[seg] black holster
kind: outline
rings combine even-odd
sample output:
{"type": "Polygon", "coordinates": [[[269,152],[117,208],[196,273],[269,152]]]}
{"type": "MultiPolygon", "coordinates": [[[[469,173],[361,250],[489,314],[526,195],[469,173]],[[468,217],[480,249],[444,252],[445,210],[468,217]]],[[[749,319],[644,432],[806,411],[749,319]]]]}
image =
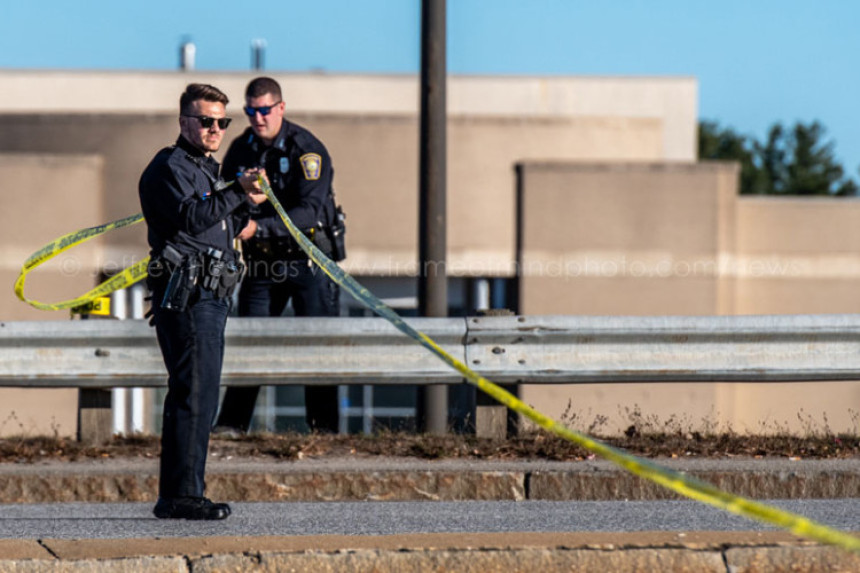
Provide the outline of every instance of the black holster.
{"type": "Polygon", "coordinates": [[[346,258],[345,234],[345,226],[341,225],[323,226],[315,228],[312,237],[312,242],[325,254],[335,262],[340,262],[346,258]]]}
{"type": "Polygon", "coordinates": [[[179,312],[185,311],[191,297],[195,290],[200,269],[200,265],[197,257],[187,256],[182,258],[177,266],[164,259],[157,260],[155,264],[161,263],[169,270],[169,277],[160,306],[164,309],[179,312]]]}
{"type": "Polygon", "coordinates": [[[167,245],[160,255],[148,265],[148,283],[151,290],[156,291],[156,285],[165,283],[164,294],[160,303],[161,308],[178,312],[186,310],[198,287],[214,292],[217,298],[224,298],[232,296],[244,273],[244,265],[240,262],[224,259],[222,251],[210,248],[207,253],[198,253],[191,255],[183,255],[174,247],[167,245]]]}
{"type": "Polygon", "coordinates": [[[214,292],[217,298],[223,298],[232,296],[240,281],[244,272],[244,265],[240,262],[223,259],[221,251],[210,249],[208,253],[202,256],[203,261],[200,287],[214,292]]]}

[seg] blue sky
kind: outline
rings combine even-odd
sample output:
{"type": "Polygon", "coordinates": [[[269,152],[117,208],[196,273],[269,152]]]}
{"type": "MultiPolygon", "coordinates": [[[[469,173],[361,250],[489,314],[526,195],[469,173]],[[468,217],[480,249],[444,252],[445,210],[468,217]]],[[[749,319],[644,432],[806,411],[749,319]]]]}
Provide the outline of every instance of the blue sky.
{"type": "MultiPolygon", "coordinates": [[[[700,115],[761,139],[771,123],[820,120],[836,144],[837,154],[855,179],[860,161],[860,2],[853,0],[724,0],[718,3],[693,0],[448,0],[448,70],[452,74],[651,75],[695,76],[700,82],[700,115]]],[[[420,0],[273,0],[268,2],[131,0],[123,2],[102,0],[18,2],[0,0],[0,68],[174,70],[177,66],[179,44],[186,35],[197,45],[198,70],[248,70],[251,40],[263,37],[267,42],[266,69],[282,71],[380,72],[417,73],[419,66],[420,0]]]]}

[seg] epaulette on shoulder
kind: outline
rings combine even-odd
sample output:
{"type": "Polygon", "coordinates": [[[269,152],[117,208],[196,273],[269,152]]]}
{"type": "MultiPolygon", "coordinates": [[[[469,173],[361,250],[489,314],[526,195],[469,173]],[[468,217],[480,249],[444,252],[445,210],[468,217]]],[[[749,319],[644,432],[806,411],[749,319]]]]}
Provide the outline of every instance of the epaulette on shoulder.
{"type": "Polygon", "coordinates": [[[308,130],[293,123],[295,130],[293,140],[296,146],[300,152],[314,152],[318,153],[322,151],[326,151],[324,144],[308,130]]]}
{"type": "Polygon", "coordinates": [[[164,156],[166,162],[172,162],[180,159],[184,160],[184,156],[188,153],[175,145],[171,145],[162,149],[159,154],[164,156]]]}

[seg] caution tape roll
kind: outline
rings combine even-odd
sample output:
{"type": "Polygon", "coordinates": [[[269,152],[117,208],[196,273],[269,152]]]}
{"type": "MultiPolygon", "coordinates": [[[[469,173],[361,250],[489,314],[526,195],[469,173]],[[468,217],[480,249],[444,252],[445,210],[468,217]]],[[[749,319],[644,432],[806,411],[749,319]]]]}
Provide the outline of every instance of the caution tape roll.
{"type": "Polygon", "coordinates": [[[640,458],[568,428],[529,406],[502,388],[470,369],[467,365],[453,357],[426,335],[407,324],[400,316],[327,257],[294,225],[266,182],[259,178],[262,188],[292,236],[313,261],[335,282],[357,300],[388,321],[399,330],[429,350],[447,364],[462,374],[467,381],[512,410],[526,417],[542,428],[572,442],[638,476],[653,482],[679,494],[738,515],[782,528],[794,534],[855,552],[860,552],[860,538],[851,535],[791,512],[726,492],[710,484],[640,458]]]}
{"type": "Polygon", "coordinates": [[[26,260],[14,285],[15,294],[21,300],[40,310],[78,309],[85,306],[100,297],[108,295],[112,292],[132,285],[146,277],[149,256],[118,273],[87,292],[75,298],[55,303],[44,303],[27,298],[24,294],[26,276],[33,269],[71,248],[113,230],[136,224],[143,220],[143,215],[139,213],[119,220],[67,234],[42,247],[26,260]]]}

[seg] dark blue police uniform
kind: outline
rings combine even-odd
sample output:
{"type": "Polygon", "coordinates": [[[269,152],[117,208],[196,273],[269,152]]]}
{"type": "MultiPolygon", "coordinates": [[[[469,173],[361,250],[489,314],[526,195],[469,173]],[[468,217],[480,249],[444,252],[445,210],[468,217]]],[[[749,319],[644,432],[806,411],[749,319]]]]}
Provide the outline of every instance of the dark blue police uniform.
{"type": "MultiPolygon", "coordinates": [[[[337,316],[339,312],[339,288],[309,259],[292,238],[271,204],[267,202],[257,207],[251,217],[257,222],[257,231],[251,239],[242,243],[247,272],[239,292],[239,316],[281,316],[290,300],[297,316],[337,316]]],[[[308,130],[284,119],[281,129],[269,147],[249,128],[233,141],[224,158],[225,177],[233,177],[249,168],[264,167],[273,191],[296,226],[310,236],[319,232],[336,218],[332,187],[333,171],[331,159],[324,145],[308,130]]],[[[305,388],[306,420],[311,429],[330,432],[338,432],[337,386],[309,386],[305,388]]],[[[227,389],[217,425],[248,431],[260,387],[232,387],[227,389]]]]}
{"type": "Polygon", "coordinates": [[[159,492],[161,500],[203,498],[205,465],[210,431],[216,414],[224,346],[224,330],[229,308],[229,286],[220,275],[229,275],[238,282],[237,254],[232,245],[235,236],[247,222],[250,205],[238,183],[222,190],[223,183],[218,178],[219,164],[180,136],[175,146],[160,150],[143,173],[139,185],[140,202],[147,225],[151,256],[148,284],[153,294],[152,305],[157,336],[169,377],[164,407],[159,492]],[[184,305],[167,304],[164,292],[175,289],[169,279],[182,268],[197,276],[193,281],[185,283],[187,299],[184,305]]]}

